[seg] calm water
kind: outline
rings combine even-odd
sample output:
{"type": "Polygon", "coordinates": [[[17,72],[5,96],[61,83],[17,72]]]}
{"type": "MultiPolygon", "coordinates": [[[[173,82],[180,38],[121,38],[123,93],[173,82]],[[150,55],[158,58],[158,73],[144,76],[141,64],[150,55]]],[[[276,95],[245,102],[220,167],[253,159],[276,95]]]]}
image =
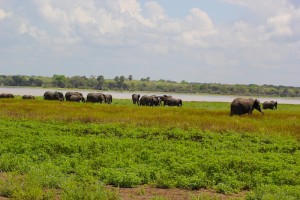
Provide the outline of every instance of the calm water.
{"type": "MultiPolygon", "coordinates": [[[[219,102],[232,102],[232,100],[238,96],[215,95],[188,94],[174,93],[169,93],[166,95],[171,95],[175,98],[179,98],[183,100],[184,101],[198,101],[219,102]]],[[[49,91],[56,91],[46,88],[0,88],[0,93],[10,93],[16,95],[22,95],[29,94],[35,96],[43,96],[44,92],[49,91]]],[[[300,98],[290,98],[270,97],[262,97],[258,99],[262,102],[271,100],[278,101],[278,103],[291,104],[300,104],[300,98]]],[[[131,95],[138,92],[126,92],[106,91],[100,91],[101,93],[110,94],[114,97],[112,98],[121,99],[131,99],[131,95]]],[[[93,92],[100,92],[96,90],[82,90],[78,89],[80,90],[59,90],[59,91],[64,93],[64,94],[69,91],[76,91],[81,92],[85,97],[88,93],[93,92]]],[[[148,93],[144,92],[139,92],[140,95],[153,95],[151,94],[159,95],[163,95],[167,93],[155,92],[148,93]]],[[[258,97],[253,96],[252,98],[256,98],[258,97]]]]}

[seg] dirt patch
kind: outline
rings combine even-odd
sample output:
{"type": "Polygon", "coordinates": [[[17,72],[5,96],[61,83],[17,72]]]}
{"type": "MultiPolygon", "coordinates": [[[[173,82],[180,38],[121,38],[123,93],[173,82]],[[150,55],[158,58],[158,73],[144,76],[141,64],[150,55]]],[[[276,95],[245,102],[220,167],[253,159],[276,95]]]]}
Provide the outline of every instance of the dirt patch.
{"type": "MultiPolygon", "coordinates": [[[[155,188],[148,185],[139,186],[135,188],[120,188],[108,185],[106,188],[115,192],[124,200],[150,200],[154,198],[162,198],[168,200],[188,200],[197,199],[200,195],[201,199],[205,199],[205,197],[211,197],[208,199],[221,200],[231,200],[244,199],[247,192],[242,192],[238,194],[227,195],[223,194],[219,194],[212,190],[206,189],[194,190],[172,189],[167,189],[155,188]]],[[[7,178],[5,173],[0,173],[0,179],[5,179],[7,178]]],[[[7,200],[10,198],[2,197],[0,195],[0,200],[7,200]]],[[[57,191],[58,196],[60,196],[60,190],[57,191]]]]}
{"type": "Polygon", "coordinates": [[[166,189],[154,188],[150,186],[140,186],[136,188],[119,188],[111,186],[107,186],[107,188],[116,192],[121,196],[122,200],[152,200],[150,199],[161,197],[165,199],[176,200],[190,200],[194,197],[196,200],[198,196],[205,197],[211,197],[217,200],[229,200],[240,199],[246,196],[246,192],[231,195],[219,194],[212,190],[205,189],[201,189],[196,191],[192,190],[174,189],[166,189]]]}

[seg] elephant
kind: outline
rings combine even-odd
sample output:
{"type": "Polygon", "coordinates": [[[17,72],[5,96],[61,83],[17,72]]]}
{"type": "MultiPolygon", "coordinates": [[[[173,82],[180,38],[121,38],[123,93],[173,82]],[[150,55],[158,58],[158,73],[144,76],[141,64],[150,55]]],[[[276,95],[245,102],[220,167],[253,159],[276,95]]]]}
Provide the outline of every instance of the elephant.
{"type": "Polygon", "coordinates": [[[72,96],[68,97],[69,100],[67,101],[74,102],[81,102],[79,101],[85,102],[85,98],[83,96],[79,95],[70,95],[72,96]]]}
{"type": "Polygon", "coordinates": [[[102,102],[106,103],[106,98],[105,94],[99,93],[89,93],[87,96],[86,102],[98,103],[96,102],[102,103],[102,102]]]}
{"type": "Polygon", "coordinates": [[[110,94],[105,94],[106,103],[109,104],[113,103],[112,102],[112,95],[110,94]]]}
{"type": "Polygon", "coordinates": [[[9,93],[1,93],[0,96],[0,98],[14,98],[14,95],[9,93]]]}
{"type": "Polygon", "coordinates": [[[35,99],[35,97],[31,95],[24,95],[23,94],[22,99],[35,99]]]}
{"type": "Polygon", "coordinates": [[[165,102],[167,98],[172,98],[172,96],[164,95],[162,96],[157,96],[161,99],[160,100],[164,102],[164,106],[165,104],[165,102]]]}
{"type": "Polygon", "coordinates": [[[63,93],[57,91],[51,92],[53,91],[48,91],[44,93],[44,100],[57,100],[64,101],[64,97],[63,93]]]}
{"type": "Polygon", "coordinates": [[[77,95],[83,97],[83,94],[78,92],[67,92],[65,95],[65,96],[66,101],[70,101],[69,100],[72,95],[77,95]]]}
{"type": "Polygon", "coordinates": [[[183,100],[174,98],[170,97],[172,98],[168,97],[170,98],[165,98],[164,102],[164,106],[167,106],[165,105],[170,106],[176,106],[180,107],[184,104],[182,104],[182,101],[183,100]]]}
{"type": "Polygon", "coordinates": [[[132,94],[132,98],[133,104],[135,104],[139,105],[140,101],[140,94],[132,94]]]}
{"type": "Polygon", "coordinates": [[[142,106],[153,106],[155,103],[156,99],[158,99],[158,97],[153,96],[149,96],[145,95],[141,97],[139,101],[139,105],[142,106]]]}
{"type": "Polygon", "coordinates": [[[260,105],[260,101],[257,99],[247,98],[249,99],[243,98],[237,98],[233,100],[231,104],[231,108],[230,115],[241,115],[246,113],[251,114],[253,113],[251,112],[255,109],[264,114],[261,109],[260,105]]]}
{"type": "Polygon", "coordinates": [[[154,95],[152,95],[153,99],[153,106],[160,106],[161,104],[161,100],[158,96],[154,95]]]}
{"type": "Polygon", "coordinates": [[[273,109],[271,110],[276,109],[277,109],[277,101],[265,101],[263,104],[263,109],[273,109]]]}

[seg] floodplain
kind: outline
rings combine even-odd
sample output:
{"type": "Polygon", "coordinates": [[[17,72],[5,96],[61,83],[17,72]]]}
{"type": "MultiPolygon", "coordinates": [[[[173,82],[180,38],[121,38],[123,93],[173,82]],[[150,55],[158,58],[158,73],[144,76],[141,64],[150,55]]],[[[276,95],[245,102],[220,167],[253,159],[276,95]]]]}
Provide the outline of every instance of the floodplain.
{"type": "MultiPolygon", "coordinates": [[[[111,105],[102,104],[47,101],[41,99],[29,100],[16,99],[0,99],[0,196],[17,199],[122,199],[116,188],[134,188],[142,186],[156,188],[172,189],[176,188],[191,191],[207,189],[234,199],[300,199],[300,125],[300,105],[292,104],[279,104],[277,110],[264,110],[264,116],[255,110],[252,115],[229,116],[230,103],[218,102],[183,102],[183,107],[144,107],[133,105],[130,100],[114,99],[111,105]],[[244,194],[238,197],[233,194],[244,194]]],[[[213,195],[209,197],[200,194],[189,198],[194,199],[220,199],[224,198],[213,195]]],[[[154,197],[151,199],[170,199],[167,197],[154,197]]],[[[141,197],[144,192],[140,189],[141,197]]]]}

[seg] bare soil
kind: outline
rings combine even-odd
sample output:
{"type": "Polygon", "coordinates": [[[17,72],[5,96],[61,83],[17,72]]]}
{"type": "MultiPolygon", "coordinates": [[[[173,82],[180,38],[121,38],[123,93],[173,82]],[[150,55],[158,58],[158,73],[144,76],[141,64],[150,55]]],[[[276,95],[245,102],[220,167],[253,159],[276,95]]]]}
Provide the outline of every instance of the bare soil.
{"type": "MultiPolygon", "coordinates": [[[[247,191],[242,192],[238,194],[224,195],[226,194],[219,194],[212,190],[207,189],[193,190],[175,189],[177,188],[171,189],[167,189],[155,188],[148,185],[144,185],[133,188],[120,188],[108,185],[106,188],[117,193],[123,200],[150,200],[154,198],[162,198],[168,200],[192,200],[193,196],[196,200],[198,196],[205,197],[210,197],[216,200],[232,200],[243,199],[246,195],[247,191]]],[[[6,178],[5,173],[0,173],[0,179],[6,178]]],[[[8,200],[9,198],[4,197],[0,195],[0,200],[8,200]]],[[[60,199],[59,196],[58,194],[58,199],[60,199]]]]}
{"type": "Polygon", "coordinates": [[[246,196],[246,192],[244,192],[237,194],[227,195],[223,194],[219,194],[212,190],[205,189],[195,190],[172,189],[166,189],[154,188],[150,186],[140,186],[136,188],[119,188],[111,186],[107,186],[107,188],[116,192],[121,196],[122,200],[150,200],[154,198],[162,198],[170,200],[190,200],[194,197],[196,200],[198,196],[207,197],[211,197],[217,200],[227,200],[242,199],[246,196]]]}
{"type": "MultiPolygon", "coordinates": [[[[193,196],[196,200],[201,194],[201,197],[210,197],[216,200],[231,200],[244,199],[246,192],[244,192],[237,194],[227,195],[223,194],[219,194],[212,190],[205,189],[201,189],[196,191],[192,190],[174,189],[165,189],[155,188],[148,186],[140,186],[136,188],[119,188],[111,186],[107,186],[108,189],[113,191],[120,195],[120,197],[124,200],[150,200],[156,198],[162,198],[168,200],[192,200],[193,196]]],[[[0,200],[7,200],[10,198],[2,197],[0,195],[0,200]]]]}

